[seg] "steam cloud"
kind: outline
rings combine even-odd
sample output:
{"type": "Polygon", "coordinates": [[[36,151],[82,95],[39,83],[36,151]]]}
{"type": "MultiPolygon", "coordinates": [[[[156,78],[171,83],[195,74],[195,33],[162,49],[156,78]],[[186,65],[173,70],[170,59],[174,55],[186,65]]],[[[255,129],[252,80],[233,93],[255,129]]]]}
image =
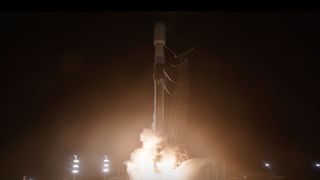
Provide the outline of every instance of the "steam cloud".
{"type": "Polygon", "coordinates": [[[195,176],[196,172],[200,172],[201,166],[202,168],[206,161],[199,159],[191,159],[184,161],[181,165],[177,167],[176,164],[177,158],[174,151],[176,147],[173,147],[167,144],[165,139],[159,136],[153,131],[149,129],[144,129],[140,136],[140,140],[142,143],[142,147],[135,150],[131,155],[130,160],[126,162],[127,168],[127,172],[129,176],[130,180],[185,180],[196,179],[195,176]]]}

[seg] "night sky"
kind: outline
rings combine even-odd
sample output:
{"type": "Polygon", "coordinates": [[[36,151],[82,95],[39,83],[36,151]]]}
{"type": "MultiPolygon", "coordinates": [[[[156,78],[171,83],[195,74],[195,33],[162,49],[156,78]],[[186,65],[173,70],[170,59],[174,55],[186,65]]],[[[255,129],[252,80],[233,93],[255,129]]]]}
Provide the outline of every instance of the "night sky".
{"type": "MultiPolygon", "coordinates": [[[[319,71],[320,49],[320,13],[304,12],[153,12],[99,12],[94,13],[34,12],[1,12],[0,17],[1,24],[0,33],[1,102],[0,132],[1,137],[0,156],[1,179],[22,179],[23,175],[32,176],[37,180],[70,179],[70,168],[73,154],[80,154],[82,179],[101,179],[101,166],[103,155],[108,154],[111,160],[111,174],[116,174],[120,167],[120,162],[128,159],[131,152],[139,146],[139,132],[151,125],[153,109],[153,82],[152,78],[154,57],[153,36],[153,27],[156,21],[161,20],[167,25],[167,46],[179,53],[195,46],[195,50],[189,55],[191,90],[188,113],[187,145],[192,157],[208,157],[228,164],[233,172],[263,172],[262,162],[271,161],[275,173],[295,179],[320,179],[320,169],[313,168],[313,163],[320,160],[320,143],[319,139],[320,125],[319,109],[320,105],[319,71]]],[[[168,59],[173,57],[166,53],[168,59]]]]}

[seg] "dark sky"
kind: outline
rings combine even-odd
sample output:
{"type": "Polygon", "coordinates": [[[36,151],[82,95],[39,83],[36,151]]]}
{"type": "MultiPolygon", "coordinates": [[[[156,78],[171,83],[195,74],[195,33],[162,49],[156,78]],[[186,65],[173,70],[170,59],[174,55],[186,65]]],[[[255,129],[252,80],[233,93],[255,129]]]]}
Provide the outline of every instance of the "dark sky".
{"type": "Polygon", "coordinates": [[[93,179],[100,171],[101,160],[104,154],[110,155],[114,175],[120,166],[120,161],[128,159],[131,152],[139,146],[139,134],[143,128],[150,126],[152,118],[153,86],[152,76],[153,68],[153,26],[157,20],[161,20],[167,25],[167,45],[179,53],[191,47],[195,47],[195,51],[190,55],[191,94],[188,115],[188,136],[187,145],[191,154],[195,157],[206,157],[225,162],[235,171],[264,171],[260,164],[266,160],[272,162],[274,171],[281,175],[285,175],[295,179],[319,179],[320,171],[313,168],[312,163],[320,160],[319,130],[320,126],[319,66],[320,52],[320,14],[309,12],[189,12],[140,12],[84,13],[24,12],[18,13],[9,12],[0,14],[1,111],[0,124],[1,141],[0,152],[2,179],[22,179],[23,174],[46,180],[70,178],[70,164],[73,154],[79,154],[82,164],[82,178],[93,179]]]}

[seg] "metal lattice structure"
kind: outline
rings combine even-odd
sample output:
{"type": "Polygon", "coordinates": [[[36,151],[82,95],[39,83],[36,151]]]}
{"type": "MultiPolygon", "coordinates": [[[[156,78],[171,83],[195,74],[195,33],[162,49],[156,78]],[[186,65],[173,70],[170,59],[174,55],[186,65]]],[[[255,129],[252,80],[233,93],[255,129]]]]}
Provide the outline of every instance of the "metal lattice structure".
{"type": "Polygon", "coordinates": [[[165,131],[166,133],[166,137],[169,143],[176,147],[176,154],[178,158],[177,166],[178,165],[185,160],[188,159],[188,156],[184,141],[186,125],[188,104],[189,94],[190,94],[189,81],[188,60],[187,56],[193,49],[190,50],[178,56],[168,48],[167,49],[171,51],[178,62],[171,66],[176,69],[175,78],[170,78],[172,79],[165,82],[173,85],[170,91],[168,91],[168,99],[170,99],[168,106],[168,110],[166,111],[165,118],[167,122],[166,124],[167,126],[165,131]]]}

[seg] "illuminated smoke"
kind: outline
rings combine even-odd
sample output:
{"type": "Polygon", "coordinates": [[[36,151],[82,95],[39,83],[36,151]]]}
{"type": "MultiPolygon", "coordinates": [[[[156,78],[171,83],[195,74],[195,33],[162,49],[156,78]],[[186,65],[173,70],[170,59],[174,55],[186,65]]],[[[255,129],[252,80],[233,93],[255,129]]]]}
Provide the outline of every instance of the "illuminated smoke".
{"type": "Polygon", "coordinates": [[[176,163],[177,159],[175,155],[174,147],[171,147],[167,144],[165,144],[165,139],[159,136],[153,131],[149,129],[144,129],[140,136],[140,140],[142,143],[142,147],[138,149],[131,153],[131,157],[127,164],[127,171],[131,180],[166,180],[171,179],[178,180],[180,175],[179,168],[176,167],[176,163]]]}
{"type": "Polygon", "coordinates": [[[159,136],[153,131],[149,129],[144,129],[140,136],[140,140],[142,143],[142,147],[135,150],[131,155],[130,160],[126,162],[127,168],[127,172],[129,176],[130,180],[200,180],[207,179],[206,175],[206,165],[209,161],[206,159],[189,159],[181,163],[178,167],[176,166],[177,158],[174,149],[177,147],[173,147],[167,144],[166,143],[165,139],[159,136]]]}

